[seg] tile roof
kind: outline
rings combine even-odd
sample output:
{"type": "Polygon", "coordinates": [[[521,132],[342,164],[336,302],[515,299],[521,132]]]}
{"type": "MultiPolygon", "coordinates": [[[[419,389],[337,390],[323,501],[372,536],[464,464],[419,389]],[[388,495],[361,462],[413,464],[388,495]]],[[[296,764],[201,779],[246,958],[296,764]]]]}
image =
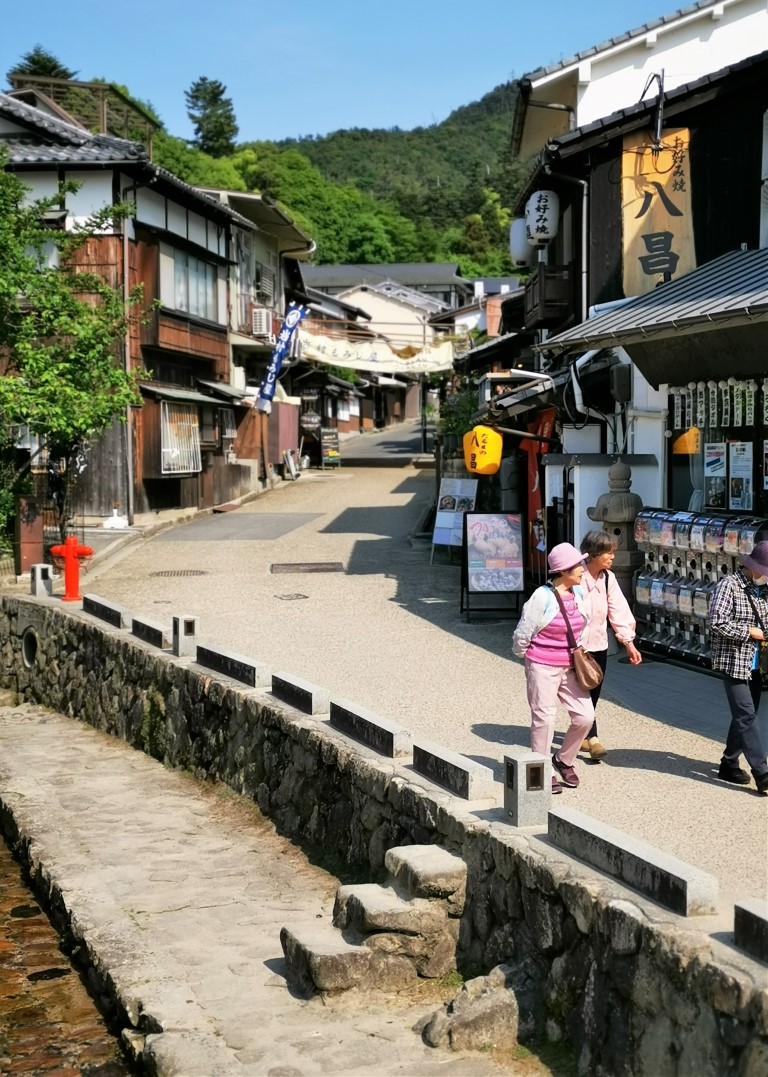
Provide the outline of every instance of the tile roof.
{"type": "Polygon", "coordinates": [[[5,93],[0,93],[0,114],[18,122],[27,132],[0,135],[0,146],[6,146],[10,167],[57,165],[62,164],[85,165],[91,164],[104,165],[138,166],[145,172],[183,193],[187,197],[216,211],[217,216],[226,218],[250,230],[254,227],[253,222],[225,204],[187,183],[167,170],[150,162],[145,148],[142,144],[105,134],[94,133],[56,118],[5,93]]]}
{"type": "Polygon", "coordinates": [[[84,162],[143,161],[148,160],[146,150],[142,144],[122,139],[106,134],[96,134],[56,118],[5,93],[0,93],[0,113],[18,122],[29,133],[0,136],[0,141],[8,147],[11,162],[15,164],[42,163],[59,163],[63,161],[84,162]]]}

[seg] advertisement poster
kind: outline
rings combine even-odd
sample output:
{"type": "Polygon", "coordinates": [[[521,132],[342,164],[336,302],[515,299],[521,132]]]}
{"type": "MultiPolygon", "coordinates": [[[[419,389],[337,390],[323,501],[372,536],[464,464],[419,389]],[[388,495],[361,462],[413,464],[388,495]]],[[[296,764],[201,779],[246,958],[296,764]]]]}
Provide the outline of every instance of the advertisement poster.
{"type": "Polygon", "coordinates": [[[483,514],[471,512],[467,514],[467,590],[472,593],[494,593],[522,591],[524,587],[522,525],[522,516],[518,514],[483,514]]]}
{"type": "Polygon", "coordinates": [[[751,442],[729,442],[729,509],[736,510],[751,510],[753,505],[752,479],[753,469],[753,447],[751,442]]]}
{"type": "Polygon", "coordinates": [[[768,491],[768,440],[765,440],[763,447],[763,489],[768,491]]]}
{"type": "Polygon", "coordinates": [[[478,479],[454,479],[446,478],[441,480],[438,497],[432,544],[461,547],[463,542],[463,515],[474,508],[477,494],[478,479]]]}
{"type": "Polygon", "coordinates": [[[713,508],[724,509],[726,505],[726,483],[727,479],[726,460],[726,443],[705,443],[704,450],[705,503],[713,508]]]}

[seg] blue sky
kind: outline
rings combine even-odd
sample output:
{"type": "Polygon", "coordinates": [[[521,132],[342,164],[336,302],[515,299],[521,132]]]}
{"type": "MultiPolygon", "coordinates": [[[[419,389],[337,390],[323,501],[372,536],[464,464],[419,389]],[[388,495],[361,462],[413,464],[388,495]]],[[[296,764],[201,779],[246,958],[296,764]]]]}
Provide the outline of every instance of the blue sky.
{"type": "Polygon", "coordinates": [[[39,42],[84,79],[102,77],[127,85],[134,95],[152,102],[171,133],[187,139],[192,136],[183,93],[199,75],[222,80],[234,104],[242,141],[322,134],[344,127],[417,127],[441,121],[455,108],[478,99],[497,85],[671,13],[684,5],[656,0],[588,0],[510,0],[497,6],[456,0],[388,0],[380,5],[354,0],[270,0],[132,0],[127,5],[107,4],[102,0],[14,0],[4,14],[0,51],[0,78],[26,52],[39,42]]]}

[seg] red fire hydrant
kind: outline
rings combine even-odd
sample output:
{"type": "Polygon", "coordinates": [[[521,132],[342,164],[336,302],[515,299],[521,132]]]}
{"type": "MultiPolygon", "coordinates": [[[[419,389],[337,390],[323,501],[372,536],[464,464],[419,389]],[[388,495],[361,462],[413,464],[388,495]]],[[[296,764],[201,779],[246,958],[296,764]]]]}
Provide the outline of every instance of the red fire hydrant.
{"type": "Polygon", "coordinates": [[[79,545],[76,536],[71,534],[67,536],[64,543],[50,548],[51,555],[59,561],[63,561],[64,570],[65,590],[63,601],[79,601],[81,597],[79,593],[79,576],[80,558],[92,557],[94,551],[91,547],[79,545]]]}

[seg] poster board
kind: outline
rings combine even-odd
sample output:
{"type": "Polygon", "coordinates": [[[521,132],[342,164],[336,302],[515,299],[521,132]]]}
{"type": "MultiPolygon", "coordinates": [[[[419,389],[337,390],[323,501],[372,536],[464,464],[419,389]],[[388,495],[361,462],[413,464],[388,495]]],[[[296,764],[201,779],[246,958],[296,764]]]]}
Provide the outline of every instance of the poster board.
{"type": "Polygon", "coordinates": [[[341,466],[341,461],[338,430],[336,428],[320,427],[320,434],[321,465],[324,469],[327,466],[341,466]]]}
{"type": "Polygon", "coordinates": [[[460,549],[463,543],[463,522],[465,513],[474,509],[477,493],[478,479],[443,478],[440,483],[432,540],[432,558],[435,546],[444,546],[460,549]]]}
{"type": "MultiPolygon", "coordinates": [[[[524,528],[522,515],[513,513],[486,513],[466,512],[464,522],[461,613],[466,609],[469,618],[473,596],[499,595],[515,595],[514,610],[518,608],[519,596],[525,589],[524,556],[524,528]]],[[[489,610],[511,609],[510,604],[494,605],[474,603],[476,609],[489,610]]]]}
{"type": "Polygon", "coordinates": [[[753,507],[753,493],[752,489],[753,473],[753,446],[751,442],[735,441],[729,443],[729,509],[739,511],[751,511],[753,507]]]}

